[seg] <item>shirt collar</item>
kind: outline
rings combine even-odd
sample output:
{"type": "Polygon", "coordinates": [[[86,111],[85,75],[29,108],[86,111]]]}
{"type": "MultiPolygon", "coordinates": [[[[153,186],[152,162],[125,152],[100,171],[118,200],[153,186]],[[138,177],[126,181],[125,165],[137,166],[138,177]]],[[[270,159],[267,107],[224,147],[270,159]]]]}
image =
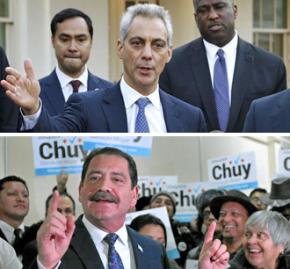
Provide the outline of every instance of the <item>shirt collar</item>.
{"type": "MultiPolygon", "coordinates": [[[[123,76],[121,79],[120,86],[122,95],[124,100],[125,108],[127,109],[134,105],[139,98],[143,97],[145,97],[128,85],[125,80],[123,76]]],[[[157,87],[150,95],[146,96],[150,101],[152,105],[156,107],[159,110],[163,109],[162,108],[160,98],[159,90],[159,86],[157,86],[157,87]]]]}
{"type": "MultiPolygon", "coordinates": [[[[14,233],[15,228],[6,222],[5,222],[1,220],[0,221],[0,225],[1,229],[11,233],[14,233]]],[[[23,222],[18,228],[19,229],[20,229],[22,233],[25,231],[25,226],[23,222]]]]}
{"type": "MultiPolygon", "coordinates": [[[[92,238],[95,243],[96,244],[100,244],[108,233],[100,229],[94,225],[84,216],[83,216],[82,220],[84,224],[92,238]]],[[[128,242],[128,234],[127,229],[125,223],[120,229],[115,232],[118,236],[118,241],[122,243],[125,247],[129,247],[128,242]]]]}
{"type": "Polygon", "coordinates": [[[62,89],[68,85],[72,80],[78,80],[84,85],[86,89],[87,88],[88,76],[88,70],[86,66],[85,69],[83,73],[77,78],[73,78],[67,75],[60,70],[59,66],[56,66],[56,70],[55,70],[60,83],[62,89]]]}
{"type": "Polygon", "coordinates": [[[238,35],[236,31],[235,34],[231,41],[226,44],[225,46],[221,47],[219,47],[211,43],[210,43],[204,39],[203,40],[208,58],[210,59],[214,59],[218,56],[216,56],[218,50],[221,49],[223,50],[226,56],[229,55],[231,55],[236,52],[238,44],[238,35]]]}

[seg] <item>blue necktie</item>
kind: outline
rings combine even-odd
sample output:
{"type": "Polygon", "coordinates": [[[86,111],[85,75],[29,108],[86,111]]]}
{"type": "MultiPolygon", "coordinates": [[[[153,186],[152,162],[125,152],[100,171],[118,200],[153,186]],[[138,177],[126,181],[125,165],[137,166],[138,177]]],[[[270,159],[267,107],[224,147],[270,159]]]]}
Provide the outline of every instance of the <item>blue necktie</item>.
{"type": "Polygon", "coordinates": [[[105,236],[107,237],[104,238],[105,242],[107,242],[109,246],[108,257],[108,268],[111,269],[124,269],[124,267],[120,257],[116,250],[114,245],[117,239],[118,239],[118,235],[113,233],[111,233],[105,236]]]}
{"type": "Polygon", "coordinates": [[[144,97],[143,98],[139,98],[136,102],[136,103],[138,107],[138,113],[136,117],[135,126],[135,132],[138,133],[149,133],[149,128],[147,120],[145,114],[145,108],[150,102],[150,100],[148,98],[144,97]]]}
{"type": "Polygon", "coordinates": [[[229,103],[229,90],[226,64],[224,56],[224,51],[220,48],[217,53],[218,57],[218,58],[215,63],[214,70],[214,92],[217,111],[218,118],[219,122],[220,130],[225,131],[226,131],[228,123],[229,117],[230,104],[229,103]]]}

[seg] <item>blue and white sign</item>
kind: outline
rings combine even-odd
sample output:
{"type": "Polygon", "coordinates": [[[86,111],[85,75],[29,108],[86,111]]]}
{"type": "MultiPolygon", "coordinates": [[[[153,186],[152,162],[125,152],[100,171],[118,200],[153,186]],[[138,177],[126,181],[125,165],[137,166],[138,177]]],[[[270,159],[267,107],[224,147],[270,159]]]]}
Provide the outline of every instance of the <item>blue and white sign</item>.
{"type": "Polygon", "coordinates": [[[235,183],[238,189],[254,188],[254,186],[257,186],[257,178],[256,169],[255,152],[249,152],[230,156],[222,157],[217,158],[208,160],[208,177],[210,181],[215,182],[226,180],[234,180],[239,181],[239,185],[237,182],[235,183]]]}
{"type": "Polygon", "coordinates": [[[131,155],[138,156],[150,156],[151,152],[152,142],[152,137],[142,136],[107,136],[103,137],[89,137],[85,138],[84,145],[84,149],[88,150],[92,150],[96,148],[103,147],[114,147],[119,149],[131,155]]]}
{"type": "Polygon", "coordinates": [[[80,174],[82,169],[82,165],[84,160],[88,153],[83,147],[83,138],[79,137],[32,137],[33,153],[34,157],[35,175],[39,176],[50,175],[58,175],[61,171],[68,174],[80,174]]]}
{"type": "Polygon", "coordinates": [[[290,149],[281,149],[279,152],[279,163],[278,168],[279,166],[279,170],[278,172],[279,176],[284,176],[289,177],[290,175],[290,149]]]}
{"type": "Polygon", "coordinates": [[[145,196],[149,197],[165,189],[166,189],[167,185],[177,184],[178,179],[177,176],[142,176],[138,178],[138,181],[139,197],[141,197],[145,196]]]}

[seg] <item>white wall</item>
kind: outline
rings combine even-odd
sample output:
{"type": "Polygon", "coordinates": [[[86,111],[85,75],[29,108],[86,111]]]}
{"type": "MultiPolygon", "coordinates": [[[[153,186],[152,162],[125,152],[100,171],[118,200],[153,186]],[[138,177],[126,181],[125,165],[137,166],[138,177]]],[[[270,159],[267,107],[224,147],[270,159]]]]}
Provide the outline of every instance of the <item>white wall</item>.
{"type": "MultiPolygon", "coordinates": [[[[257,172],[260,185],[270,190],[270,179],[273,175],[269,161],[275,159],[275,156],[269,156],[268,154],[272,139],[265,137],[246,138],[241,137],[221,136],[210,137],[190,136],[174,137],[176,136],[168,136],[164,137],[154,137],[151,157],[135,157],[140,176],[161,175],[177,175],[180,182],[191,182],[207,180],[207,159],[250,151],[255,151],[256,155],[257,172]]],[[[56,178],[52,176],[40,177],[35,177],[34,172],[31,136],[23,137],[8,137],[6,145],[7,149],[7,159],[5,159],[4,151],[5,147],[5,137],[0,137],[0,149],[2,153],[0,157],[1,176],[4,176],[5,166],[7,162],[7,168],[6,175],[13,174],[23,177],[29,184],[31,205],[29,216],[26,221],[29,224],[43,217],[44,215],[44,201],[51,191],[56,182],[56,178]]],[[[68,190],[77,201],[78,198],[78,187],[80,180],[80,175],[70,175],[68,186],[68,190]]],[[[81,207],[77,202],[77,209],[78,215],[81,211],[81,207]]],[[[275,142],[275,148],[279,148],[279,143],[275,142]]]]}

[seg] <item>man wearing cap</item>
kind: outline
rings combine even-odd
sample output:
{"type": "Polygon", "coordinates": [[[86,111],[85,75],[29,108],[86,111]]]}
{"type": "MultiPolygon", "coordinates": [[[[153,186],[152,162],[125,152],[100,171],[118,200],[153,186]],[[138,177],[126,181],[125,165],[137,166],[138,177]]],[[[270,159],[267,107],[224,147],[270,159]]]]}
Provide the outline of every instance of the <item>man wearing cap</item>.
{"type": "Polygon", "coordinates": [[[280,212],[285,217],[289,220],[290,220],[290,178],[282,177],[280,177],[272,180],[271,187],[270,196],[268,197],[266,196],[262,197],[263,202],[267,204],[267,205],[271,205],[271,210],[274,211],[280,212]]]}
{"type": "Polygon", "coordinates": [[[257,210],[255,206],[251,202],[247,195],[237,190],[228,190],[225,195],[221,196],[215,198],[211,201],[210,206],[211,211],[215,217],[219,222],[221,226],[222,232],[222,243],[226,245],[227,250],[230,254],[230,258],[233,258],[236,252],[240,249],[244,236],[244,232],[245,224],[249,216],[257,210]]]}

